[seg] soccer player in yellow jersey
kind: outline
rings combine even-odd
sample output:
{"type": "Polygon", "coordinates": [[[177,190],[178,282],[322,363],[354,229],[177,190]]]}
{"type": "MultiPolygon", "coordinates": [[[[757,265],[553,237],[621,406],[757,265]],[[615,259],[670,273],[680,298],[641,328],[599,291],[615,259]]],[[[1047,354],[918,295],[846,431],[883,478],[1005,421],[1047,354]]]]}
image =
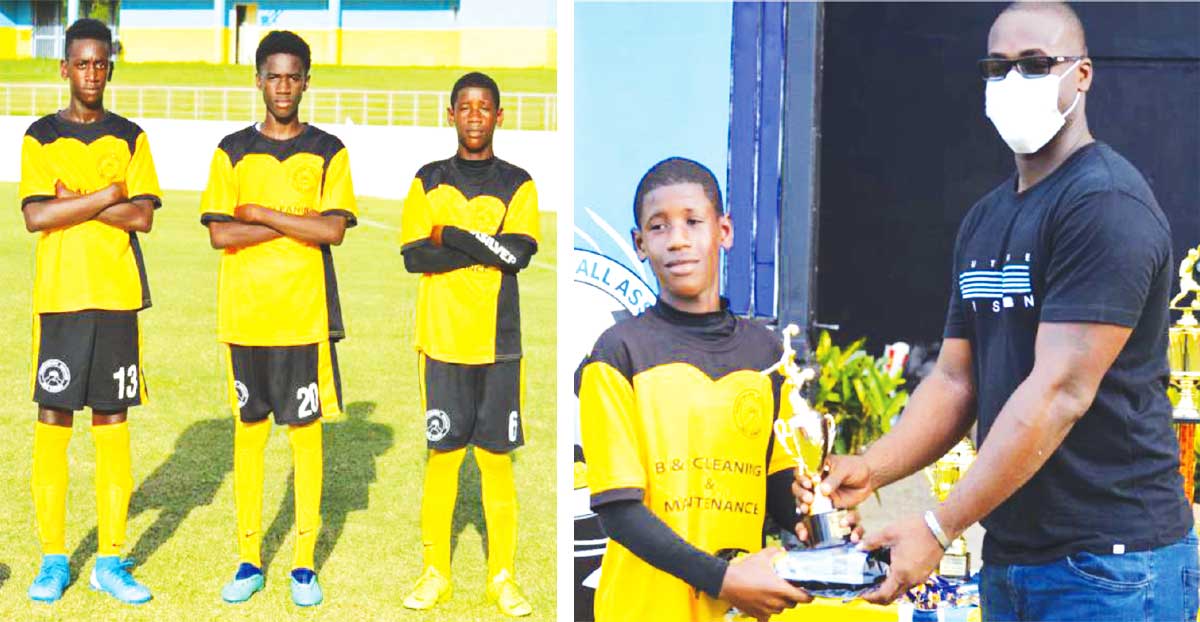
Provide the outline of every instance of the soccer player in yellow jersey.
{"type": "Polygon", "coordinates": [[[403,604],[410,609],[429,609],[450,596],[450,525],[457,495],[458,472],[470,443],[481,474],[482,497],[488,534],[488,567],[487,596],[508,616],[525,616],[533,611],[514,581],[516,526],[516,497],[510,452],[524,443],[522,424],[523,368],[517,276],[537,250],[539,227],[536,189],[527,172],[494,156],[492,145],[494,130],[503,120],[499,89],[491,77],[475,72],[462,76],[452,88],[448,116],[458,135],[458,151],[453,157],[428,164],[418,171],[403,206],[401,240],[406,270],[420,274],[416,315],[416,346],[429,453],[425,476],[421,517],[424,571],[403,604]]]}
{"type": "Polygon", "coordinates": [[[201,199],[201,222],[208,227],[212,246],[222,250],[218,286],[218,340],[223,344],[230,404],[235,416],[234,477],[240,564],[233,579],[221,591],[227,602],[244,602],[264,586],[260,555],[264,454],[271,427],[268,415],[273,413],[276,424],[287,425],[294,458],[296,541],[291,583],[291,597],[298,606],[314,606],[324,599],[314,569],[314,549],[319,528],[322,481],[322,419],[341,415],[341,388],[334,343],[345,337],[330,246],[341,244],[346,229],[356,223],[356,208],[347,152],[340,139],[298,119],[300,100],[308,85],[311,57],[309,45],[291,31],[272,31],[261,42],[256,52],[256,82],[265,102],[266,120],[224,137],[213,157],[208,185],[201,199]]]}
{"type": "Polygon", "coordinates": [[[27,230],[38,233],[33,298],[33,400],[40,406],[35,426],[32,486],[39,538],[44,555],[41,568],[27,594],[35,601],[55,602],[70,582],[65,542],[65,518],[68,477],[67,449],[75,411],[92,407],[92,434],[96,447],[96,487],[99,547],[90,585],[127,603],[143,603],[151,599],[150,591],[131,577],[119,555],[124,543],[128,505],[133,486],[127,410],[147,399],[140,354],[138,311],[150,306],[150,295],[137,233],[149,232],[161,195],[146,136],[140,127],[103,107],[103,94],[112,70],[112,35],[108,28],[98,20],[82,19],[67,28],[61,74],[71,87],[68,107],[33,122],[23,138],[19,194],[27,230]]]}
{"type": "Polygon", "coordinates": [[[781,380],[760,373],[782,356],[781,338],[763,325],[731,315],[719,293],[720,250],[732,246],[733,225],[723,211],[719,185],[710,171],[694,161],[672,157],[653,166],[640,181],[635,195],[633,239],[640,259],[649,260],[661,289],[658,303],[640,315],[620,322],[603,333],[577,374],[583,448],[587,455],[591,505],[611,539],[603,559],[594,610],[596,620],[723,620],[731,605],[761,621],[811,597],[777,577],[769,560],[779,549],[763,549],[762,535],[766,516],[805,539],[804,527],[797,524],[796,501],[791,489],[795,463],[774,440],[773,421],[780,413],[781,380]],[[727,561],[734,552],[755,552],[733,563],[727,561]]]}

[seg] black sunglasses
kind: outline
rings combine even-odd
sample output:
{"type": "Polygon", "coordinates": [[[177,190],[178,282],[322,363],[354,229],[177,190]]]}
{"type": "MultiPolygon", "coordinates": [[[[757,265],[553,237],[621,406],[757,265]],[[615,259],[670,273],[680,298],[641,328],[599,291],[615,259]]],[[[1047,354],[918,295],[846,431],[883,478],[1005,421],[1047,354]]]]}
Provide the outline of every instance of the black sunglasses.
{"type": "Polygon", "coordinates": [[[1005,78],[1014,65],[1017,69],[1018,73],[1026,78],[1041,77],[1049,75],[1053,66],[1066,61],[1082,60],[1085,56],[1028,56],[1012,60],[1000,58],[985,58],[978,61],[978,65],[982,79],[990,81],[1001,80],[1005,78]]]}

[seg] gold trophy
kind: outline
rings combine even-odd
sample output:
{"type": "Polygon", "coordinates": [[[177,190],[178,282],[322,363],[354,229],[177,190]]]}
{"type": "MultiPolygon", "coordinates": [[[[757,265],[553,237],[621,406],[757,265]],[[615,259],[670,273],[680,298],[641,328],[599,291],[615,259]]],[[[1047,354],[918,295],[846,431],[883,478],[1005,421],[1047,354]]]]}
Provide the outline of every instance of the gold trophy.
{"type": "Polygon", "coordinates": [[[1169,330],[1169,346],[1168,355],[1171,383],[1179,389],[1179,398],[1173,410],[1173,419],[1177,427],[1180,455],[1180,468],[1184,481],[1184,491],[1190,504],[1193,500],[1195,459],[1194,447],[1195,427],[1200,418],[1196,403],[1196,387],[1200,380],[1200,324],[1194,314],[1200,308],[1200,287],[1193,275],[1200,256],[1200,247],[1189,250],[1179,267],[1180,291],[1171,301],[1169,309],[1181,312],[1181,317],[1169,330]],[[1189,304],[1184,302],[1190,294],[1193,298],[1189,304]]]}
{"type": "MultiPolygon", "coordinates": [[[[963,438],[944,456],[930,466],[925,468],[924,473],[931,486],[934,495],[939,503],[944,502],[956,484],[960,480],[975,458],[975,452],[968,438],[963,438]]],[[[970,556],[965,537],[961,535],[951,542],[943,557],[939,566],[938,574],[949,579],[967,579],[970,575],[970,556]]]]}
{"type": "Polygon", "coordinates": [[[846,543],[851,530],[841,524],[846,511],[834,508],[830,499],[816,487],[827,468],[826,462],[832,451],[836,436],[836,427],[833,416],[815,411],[799,393],[804,385],[816,378],[816,372],[810,368],[802,368],[797,364],[791,340],[800,333],[796,324],[790,324],[782,331],[784,351],[780,361],[763,372],[764,374],[779,373],[785,378],[784,388],[792,411],[792,417],[775,420],[775,437],[786,453],[796,461],[798,468],[814,482],[813,499],[806,516],[801,519],[809,534],[810,548],[822,548],[846,543]]]}

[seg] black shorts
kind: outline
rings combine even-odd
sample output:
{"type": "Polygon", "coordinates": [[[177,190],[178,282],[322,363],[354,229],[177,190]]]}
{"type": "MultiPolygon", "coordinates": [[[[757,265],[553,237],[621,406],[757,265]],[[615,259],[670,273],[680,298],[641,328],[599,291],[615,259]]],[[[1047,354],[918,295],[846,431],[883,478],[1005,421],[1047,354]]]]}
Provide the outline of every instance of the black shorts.
{"type": "Polygon", "coordinates": [[[495,453],[506,453],[524,444],[521,416],[524,382],[524,360],[504,361],[482,365],[464,365],[440,361],[418,354],[418,369],[426,426],[427,446],[432,449],[447,451],[464,447],[469,443],[495,453]]]}
{"type": "Polygon", "coordinates": [[[302,424],[323,417],[336,417],[342,413],[341,388],[335,348],[331,341],[322,343],[291,346],[245,346],[224,343],[231,409],[246,423],[262,421],[273,412],[276,424],[302,424]]]}
{"type": "Polygon", "coordinates": [[[88,405],[95,410],[118,412],[143,403],[148,397],[140,356],[140,336],[136,311],[87,310],[76,312],[38,314],[34,320],[34,344],[32,378],[33,401],[44,407],[74,412],[88,405]]]}

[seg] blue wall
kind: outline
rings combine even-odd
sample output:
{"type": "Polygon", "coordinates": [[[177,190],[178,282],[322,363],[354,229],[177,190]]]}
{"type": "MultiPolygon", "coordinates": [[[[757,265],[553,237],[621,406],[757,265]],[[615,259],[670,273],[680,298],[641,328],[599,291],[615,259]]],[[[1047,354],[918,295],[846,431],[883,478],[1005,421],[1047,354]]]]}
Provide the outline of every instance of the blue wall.
{"type": "MultiPolygon", "coordinates": [[[[640,271],[648,282],[654,283],[652,271],[631,258],[632,199],[638,180],[653,163],[670,156],[685,156],[699,161],[714,171],[724,187],[729,135],[731,9],[730,3],[614,4],[582,3],[575,5],[575,201],[574,205],[575,247],[599,252],[640,271]],[[606,223],[600,225],[589,215],[589,209],[606,223]]],[[[735,231],[735,237],[751,233],[735,231]]]]}

